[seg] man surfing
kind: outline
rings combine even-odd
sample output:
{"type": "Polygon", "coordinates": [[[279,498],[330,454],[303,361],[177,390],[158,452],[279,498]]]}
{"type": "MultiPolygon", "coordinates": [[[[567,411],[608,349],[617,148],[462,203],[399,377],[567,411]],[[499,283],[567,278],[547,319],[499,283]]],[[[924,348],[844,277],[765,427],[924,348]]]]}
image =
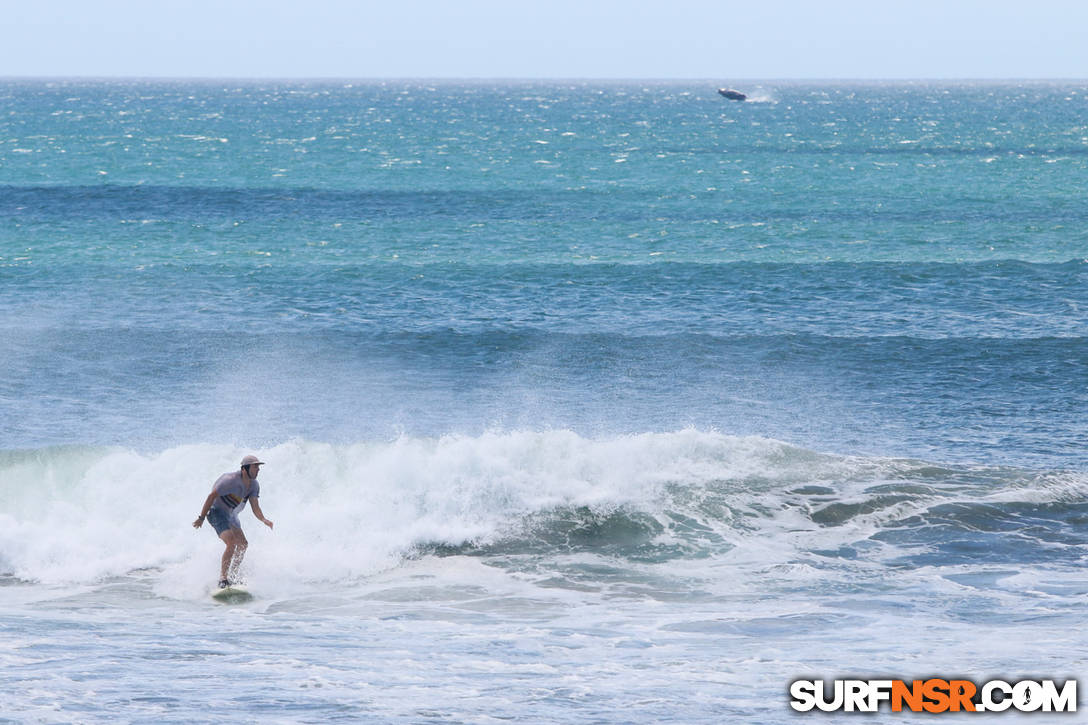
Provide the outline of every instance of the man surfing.
{"type": "Polygon", "coordinates": [[[255,517],[272,529],[273,522],[265,518],[259,504],[260,485],[256,479],[263,462],[253,455],[246,455],[242,460],[239,470],[223,474],[216,481],[202,508],[200,515],[192,524],[194,528],[200,528],[206,518],[211,523],[220,539],[224,542],[226,547],[222,558],[219,588],[223,589],[231,586],[247,549],[248,542],[242,530],[238,515],[248,501],[255,517]]]}

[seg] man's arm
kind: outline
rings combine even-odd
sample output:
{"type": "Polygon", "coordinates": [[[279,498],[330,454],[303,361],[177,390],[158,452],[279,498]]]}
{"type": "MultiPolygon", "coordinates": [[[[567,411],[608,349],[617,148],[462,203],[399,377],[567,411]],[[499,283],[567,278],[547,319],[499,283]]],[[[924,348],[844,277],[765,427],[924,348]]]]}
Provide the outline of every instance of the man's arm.
{"type": "Polygon", "coordinates": [[[250,506],[253,512],[254,516],[265,524],[271,529],[273,528],[273,522],[264,517],[263,513],[260,507],[259,500],[256,496],[250,499],[250,506]]]}
{"type": "Polygon", "coordinates": [[[202,525],[216,497],[216,491],[213,489],[206,499],[202,507],[201,512],[197,519],[192,524],[194,528],[200,528],[202,525]]]}

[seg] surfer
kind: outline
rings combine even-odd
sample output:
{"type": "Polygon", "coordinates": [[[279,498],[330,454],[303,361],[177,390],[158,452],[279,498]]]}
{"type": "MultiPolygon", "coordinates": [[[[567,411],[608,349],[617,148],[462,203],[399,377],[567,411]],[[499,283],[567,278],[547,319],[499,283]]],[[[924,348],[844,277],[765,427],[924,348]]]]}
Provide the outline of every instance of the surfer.
{"type": "Polygon", "coordinates": [[[235,575],[247,549],[248,542],[242,530],[238,515],[248,501],[255,517],[272,529],[273,522],[264,517],[258,500],[260,489],[257,478],[262,462],[252,454],[242,458],[240,470],[223,474],[216,481],[202,508],[199,516],[193,523],[193,528],[200,528],[206,518],[211,523],[219,537],[226,545],[222,560],[219,587],[223,589],[232,585],[231,577],[235,575]]]}

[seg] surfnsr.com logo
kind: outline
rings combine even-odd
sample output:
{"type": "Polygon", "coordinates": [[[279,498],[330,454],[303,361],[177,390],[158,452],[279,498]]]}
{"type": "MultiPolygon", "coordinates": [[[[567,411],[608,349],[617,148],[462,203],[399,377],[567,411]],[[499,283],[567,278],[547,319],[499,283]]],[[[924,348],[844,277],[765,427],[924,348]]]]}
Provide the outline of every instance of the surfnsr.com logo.
{"type": "Polygon", "coordinates": [[[877,712],[886,703],[892,712],[1001,712],[1012,709],[1021,712],[1077,712],[1077,680],[1068,679],[1059,686],[1055,680],[1023,680],[1011,683],[1001,680],[991,680],[979,685],[969,680],[931,678],[926,680],[874,679],[799,680],[792,682],[789,689],[791,707],[796,711],[807,712],[815,710],[827,712],[877,712]]]}

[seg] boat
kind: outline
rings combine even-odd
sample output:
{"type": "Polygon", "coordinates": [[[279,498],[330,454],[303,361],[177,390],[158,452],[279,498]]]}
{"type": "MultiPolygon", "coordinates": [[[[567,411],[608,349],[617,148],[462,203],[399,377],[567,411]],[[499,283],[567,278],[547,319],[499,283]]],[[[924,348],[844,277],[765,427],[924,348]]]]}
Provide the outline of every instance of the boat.
{"type": "Polygon", "coordinates": [[[744,93],[731,89],[721,88],[717,90],[719,94],[728,99],[738,101],[743,101],[747,99],[747,97],[744,93]]]}

